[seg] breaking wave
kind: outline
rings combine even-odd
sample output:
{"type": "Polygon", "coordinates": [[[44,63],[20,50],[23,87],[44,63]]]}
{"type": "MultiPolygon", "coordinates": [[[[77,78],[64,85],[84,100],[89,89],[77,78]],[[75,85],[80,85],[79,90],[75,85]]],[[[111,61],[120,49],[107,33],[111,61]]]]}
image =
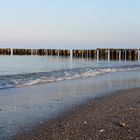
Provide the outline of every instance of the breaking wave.
{"type": "Polygon", "coordinates": [[[91,67],[85,68],[71,69],[67,69],[58,71],[46,72],[30,73],[24,74],[10,75],[0,76],[0,89],[11,88],[20,87],[29,86],[37,84],[41,84],[45,83],[56,82],[64,80],[70,80],[82,78],[89,77],[93,77],[95,76],[104,74],[109,73],[120,72],[133,71],[140,70],[140,65],[128,65],[130,66],[112,67],[101,67],[95,68],[91,67]]]}

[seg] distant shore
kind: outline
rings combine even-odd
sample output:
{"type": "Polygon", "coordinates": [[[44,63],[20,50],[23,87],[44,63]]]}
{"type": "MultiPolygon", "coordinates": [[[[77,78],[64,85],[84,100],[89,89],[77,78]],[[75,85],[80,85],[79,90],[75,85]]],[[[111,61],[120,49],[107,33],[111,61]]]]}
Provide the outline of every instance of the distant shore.
{"type": "Polygon", "coordinates": [[[19,140],[47,140],[83,140],[107,140],[105,139],[116,140],[120,139],[123,140],[128,140],[130,139],[135,140],[133,139],[138,140],[140,139],[140,88],[134,88],[136,89],[125,90],[114,92],[114,94],[108,96],[102,97],[79,106],[75,106],[71,111],[64,113],[60,116],[54,119],[52,119],[47,122],[35,127],[30,131],[26,132],[22,132],[22,134],[19,134],[13,137],[12,138],[12,139],[19,140]]]}

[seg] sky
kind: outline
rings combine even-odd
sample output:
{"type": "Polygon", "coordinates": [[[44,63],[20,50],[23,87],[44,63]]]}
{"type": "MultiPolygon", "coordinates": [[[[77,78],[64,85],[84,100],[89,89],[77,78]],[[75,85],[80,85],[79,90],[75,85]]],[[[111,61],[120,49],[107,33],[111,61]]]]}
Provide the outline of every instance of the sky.
{"type": "Polygon", "coordinates": [[[128,48],[126,47],[135,48],[140,48],[140,0],[0,0],[0,47],[3,47],[7,45],[13,47],[17,46],[22,47],[32,47],[61,48],[109,48],[107,47],[116,48],[128,48]]]}

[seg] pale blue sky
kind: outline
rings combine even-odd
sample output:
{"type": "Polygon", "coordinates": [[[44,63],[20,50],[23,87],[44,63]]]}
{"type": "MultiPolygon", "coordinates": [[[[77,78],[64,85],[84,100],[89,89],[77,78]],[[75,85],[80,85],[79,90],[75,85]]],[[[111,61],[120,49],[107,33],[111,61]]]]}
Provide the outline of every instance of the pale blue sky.
{"type": "Polygon", "coordinates": [[[35,44],[41,47],[52,47],[56,48],[58,47],[73,48],[77,47],[86,48],[109,47],[135,47],[139,48],[140,46],[140,0],[0,0],[0,44],[10,44],[12,47],[12,44],[20,44],[28,46],[35,44]]]}

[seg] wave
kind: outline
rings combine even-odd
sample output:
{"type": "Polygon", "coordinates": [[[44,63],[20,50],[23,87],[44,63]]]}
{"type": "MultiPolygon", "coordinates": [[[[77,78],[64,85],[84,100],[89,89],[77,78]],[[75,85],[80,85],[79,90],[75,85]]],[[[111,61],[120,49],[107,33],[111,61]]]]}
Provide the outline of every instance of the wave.
{"type": "Polygon", "coordinates": [[[41,84],[45,83],[56,82],[64,80],[70,80],[82,78],[89,77],[93,77],[95,76],[104,74],[109,73],[120,72],[133,71],[140,70],[140,65],[128,65],[130,66],[112,67],[100,67],[96,68],[90,67],[85,68],[71,69],[67,69],[58,71],[46,72],[30,73],[24,74],[10,75],[0,76],[0,89],[11,88],[20,87],[29,86],[37,84],[41,84]]]}

